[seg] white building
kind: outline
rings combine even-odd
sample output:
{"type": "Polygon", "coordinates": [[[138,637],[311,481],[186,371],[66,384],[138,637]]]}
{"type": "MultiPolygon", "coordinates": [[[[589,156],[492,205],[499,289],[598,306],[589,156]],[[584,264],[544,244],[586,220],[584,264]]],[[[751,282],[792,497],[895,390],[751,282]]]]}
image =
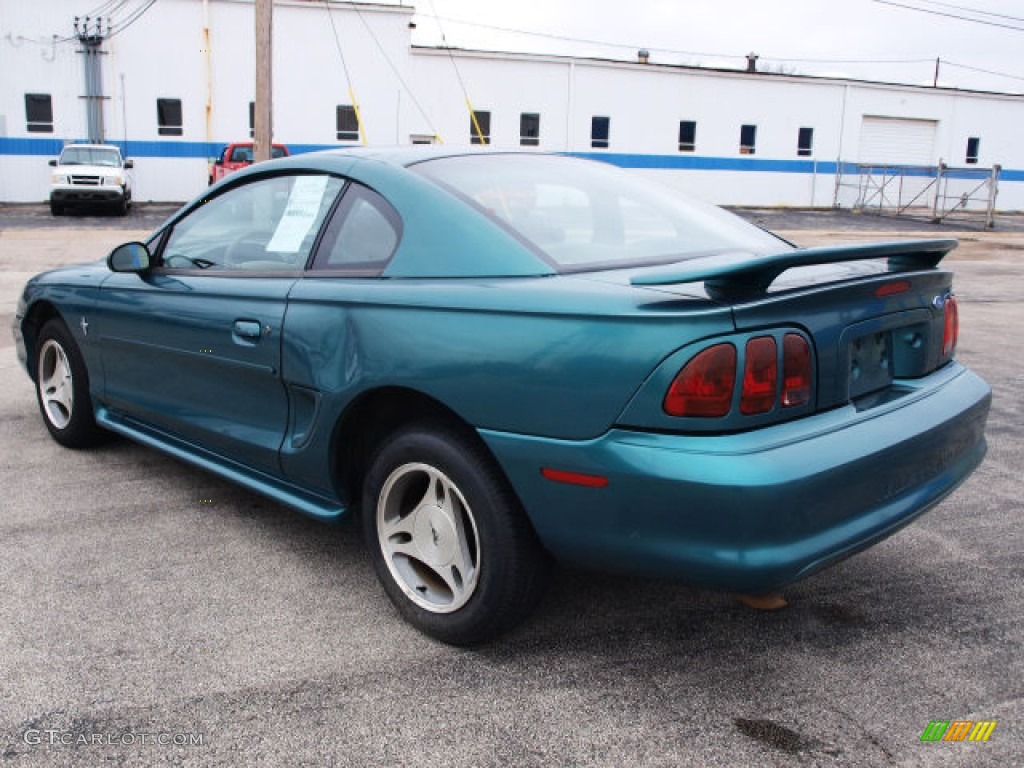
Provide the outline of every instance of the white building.
{"type": "MultiPolygon", "coordinates": [[[[276,0],[274,11],[274,138],[298,152],[360,143],[352,107],[354,94],[368,143],[383,145],[439,140],[449,145],[470,145],[474,130],[466,100],[476,109],[479,128],[492,145],[584,154],[650,173],[712,202],[740,205],[827,206],[852,203],[850,188],[837,184],[837,170],[849,181],[855,163],[1001,168],[998,209],[1024,210],[1024,96],[823,78],[562,57],[412,47],[410,34],[414,11],[411,7],[276,0]]],[[[135,161],[135,199],[181,202],[202,191],[207,182],[207,161],[226,143],[249,138],[254,85],[253,0],[162,0],[148,7],[140,0],[131,7],[146,10],[132,22],[122,14],[111,31],[100,21],[79,19],[79,32],[97,35],[98,105],[103,140],[120,144],[135,161]]],[[[0,202],[43,201],[48,194],[49,160],[67,142],[90,139],[86,75],[89,49],[76,38],[75,17],[110,4],[94,0],[0,1],[0,202]]]]}

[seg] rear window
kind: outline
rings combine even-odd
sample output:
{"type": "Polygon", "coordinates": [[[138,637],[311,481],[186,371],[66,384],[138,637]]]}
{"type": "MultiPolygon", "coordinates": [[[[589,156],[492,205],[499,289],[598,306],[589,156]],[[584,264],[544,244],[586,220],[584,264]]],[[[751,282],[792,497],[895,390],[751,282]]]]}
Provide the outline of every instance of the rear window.
{"type": "Polygon", "coordinates": [[[605,164],[562,156],[517,154],[445,157],[414,164],[413,169],[479,209],[548,257],[562,271],[579,271],[674,262],[705,255],[738,250],[755,254],[774,253],[789,248],[782,240],[717,207],[701,203],[655,181],[605,164]]]}

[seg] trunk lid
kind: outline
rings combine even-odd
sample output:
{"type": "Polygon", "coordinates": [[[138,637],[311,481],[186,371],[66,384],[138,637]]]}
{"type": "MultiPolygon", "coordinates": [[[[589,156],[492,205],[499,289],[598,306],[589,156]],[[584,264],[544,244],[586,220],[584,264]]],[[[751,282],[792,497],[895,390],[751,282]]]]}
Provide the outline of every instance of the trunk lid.
{"type": "Polygon", "coordinates": [[[943,239],[797,249],[765,256],[735,253],[718,255],[636,273],[629,279],[633,285],[694,298],[698,291],[718,302],[731,304],[736,330],[747,333],[788,327],[803,330],[812,340],[816,364],[816,411],[852,402],[862,409],[900,396],[899,380],[922,378],[950,360],[953,354],[943,352],[945,305],[952,293],[952,273],[936,268],[943,257],[958,244],[955,240],[943,239]]]}

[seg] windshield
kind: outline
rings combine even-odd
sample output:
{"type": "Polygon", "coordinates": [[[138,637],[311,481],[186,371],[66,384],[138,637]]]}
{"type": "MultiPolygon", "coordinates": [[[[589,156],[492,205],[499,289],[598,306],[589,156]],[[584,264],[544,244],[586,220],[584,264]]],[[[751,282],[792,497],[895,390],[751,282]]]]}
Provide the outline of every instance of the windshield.
{"type": "Polygon", "coordinates": [[[674,262],[705,255],[737,250],[756,254],[775,253],[791,247],[782,240],[717,207],[701,203],[655,181],[601,163],[554,155],[491,154],[440,158],[416,164],[411,168],[467,201],[541,251],[563,271],[579,271],[674,262]]]}
{"type": "Polygon", "coordinates": [[[59,165],[91,165],[117,168],[121,166],[121,158],[119,150],[115,148],[87,147],[68,147],[63,150],[59,161],[59,165]]]}

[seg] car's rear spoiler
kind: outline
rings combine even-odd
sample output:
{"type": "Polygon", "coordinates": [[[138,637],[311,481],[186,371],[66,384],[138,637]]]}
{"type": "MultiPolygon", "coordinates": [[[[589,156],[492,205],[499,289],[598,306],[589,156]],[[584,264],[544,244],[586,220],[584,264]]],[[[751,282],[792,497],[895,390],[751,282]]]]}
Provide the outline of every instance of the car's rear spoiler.
{"type": "Polygon", "coordinates": [[[641,286],[654,286],[703,281],[710,296],[721,298],[763,293],[779,275],[790,268],[870,259],[887,258],[890,270],[898,271],[934,268],[959,242],[954,239],[931,239],[808,248],[801,248],[763,256],[734,252],[696,259],[659,270],[637,275],[631,278],[631,284],[641,286]]]}

